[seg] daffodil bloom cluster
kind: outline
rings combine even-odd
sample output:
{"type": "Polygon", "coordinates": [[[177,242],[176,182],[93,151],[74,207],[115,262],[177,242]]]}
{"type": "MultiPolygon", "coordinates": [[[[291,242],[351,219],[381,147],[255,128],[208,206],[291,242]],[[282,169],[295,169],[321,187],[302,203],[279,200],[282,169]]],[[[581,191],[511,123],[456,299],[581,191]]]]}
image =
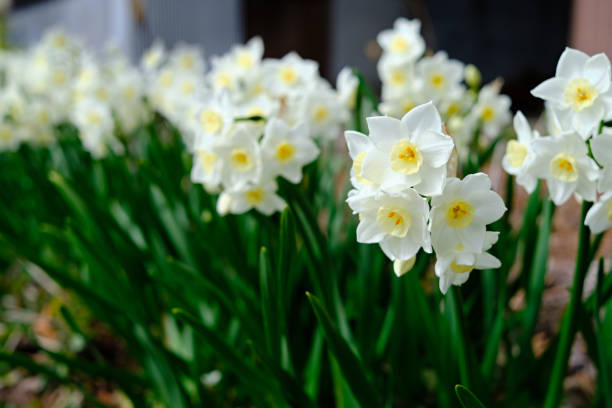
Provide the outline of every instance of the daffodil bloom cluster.
{"type": "Polygon", "coordinates": [[[504,169],[509,173],[517,176],[517,180],[529,193],[534,190],[538,179],[546,180],[551,198],[556,205],[563,205],[574,193],[581,200],[596,201],[598,193],[602,194],[597,203],[590,209],[585,221],[593,232],[598,233],[612,226],[612,207],[609,202],[612,191],[612,134],[609,128],[600,129],[602,122],[612,118],[611,65],[606,55],[602,53],[590,57],[584,53],[567,47],[559,59],[555,77],[548,79],[532,90],[532,94],[546,101],[548,129],[549,136],[541,136],[531,129],[523,115],[519,111],[515,117],[514,126],[519,139],[509,141],[503,161],[504,169]]]}
{"type": "Polygon", "coordinates": [[[135,67],[130,66],[126,58],[114,49],[108,49],[104,55],[98,57],[86,51],[80,41],[57,29],[53,29],[45,34],[41,41],[26,51],[3,51],[1,67],[3,80],[0,101],[0,150],[16,150],[22,142],[37,145],[50,145],[56,140],[56,128],[58,124],[71,123],[77,127],[84,148],[95,157],[103,157],[111,150],[117,153],[123,152],[123,145],[117,135],[126,135],[132,132],[148,119],[148,110],[144,101],[144,86],[143,77],[135,67]]]}
{"type": "Polygon", "coordinates": [[[293,52],[280,59],[263,59],[264,48],[260,38],[255,37],[243,45],[235,45],[224,55],[211,58],[209,71],[202,55],[197,49],[183,46],[167,55],[162,46],[157,44],[145,54],[142,64],[150,79],[148,93],[153,106],[180,130],[187,148],[193,155],[192,182],[201,184],[211,193],[220,193],[216,208],[220,214],[245,212],[253,208],[267,215],[284,208],[285,203],[277,194],[277,177],[282,177],[292,183],[299,183],[302,178],[302,168],[319,156],[319,148],[316,142],[325,143],[336,139],[343,129],[350,109],[355,103],[357,80],[349,70],[343,70],[338,77],[339,91],[334,90],[330,84],[320,77],[317,62],[302,58],[293,52]]]}
{"type": "Polygon", "coordinates": [[[378,64],[379,76],[382,82],[382,101],[378,110],[383,114],[399,118],[416,106],[429,101],[434,103],[454,138],[460,157],[467,155],[467,146],[472,140],[475,133],[484,135],[490,139],[495,138],[510,121],[510,97],[500,94],[501,83],[497,81],[480,88],[480,74],[473,65],[464,66],[462,62],[450,58],[443,50],[431,55],[425,55],[425,43],[420,34],[420,21],[400,18],[395,21],[393,29],[385,30],[378,35],[378,42],[383,51],[378,64]]]}
{"type": "Polygon", "coordinates": [[[451,285],[460,285],[466,281],[472,269],[484,269],[500,267],[499,260],[486,252],[497,240],[497,233],[486,231],[486,225],[500,218],[505,210],[504,202],[491,188],[489,177],[482,173],[467,176],[463,180],[447,176],[447,168],[455,147],[452,138],[443,132],[441,117],[433,103],[429,102],[413,108],[400,119],[383,116],[367,118],[369,136],[353,131],[346,131],[345,136],[352,160],[351,179],[354,189],[349,192],[348,204],[360,219],[357,231],[357,240],[362,243],[378,243],[387,257],[394,261],[394,271],[398,276],[410,269],[420,248],[429,253],[435,251],[437,259],[435,271],[440,280],[440,289],[444,294],[451,285]]]}

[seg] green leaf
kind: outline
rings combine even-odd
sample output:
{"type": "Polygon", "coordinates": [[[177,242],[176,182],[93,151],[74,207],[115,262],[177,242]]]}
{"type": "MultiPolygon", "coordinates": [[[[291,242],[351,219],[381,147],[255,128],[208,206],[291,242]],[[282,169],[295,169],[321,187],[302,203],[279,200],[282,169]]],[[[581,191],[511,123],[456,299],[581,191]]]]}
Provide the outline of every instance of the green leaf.
{"type": "Polygon", "coordinates": [[[316,317],[323,330],[329,349],[335,358],[341,370],[343,376],[349,385],[354,396],[364,407],[375,407],[380,405],[379,399],[375,391],[367,377],[364,369],[358,358],[345,340],[341,336],[338,330],[332,322],[328,314],[319,300],[313,294],[306,293],[316,317]]]}
{"type": "Polygon", "coordinates": [[[485,408],[484,404],[472,393],[469,389],[462,385],[455,385],[455,392],[463,408],[485,408]]]}
{"type": "MultiPolygon", "coordinates": [[[[597,335],[596,339],[599,361],[597,366],[598,370],[599,390],[603,394],[605,406],[607,408],[612,408],[612,390],[608,368],[608,364],[607,355],[609,350],[604,342],[602,335],[597,335]]],[[[593,314],[595,323],[595,328],[597,333],[601,333],[600,309],[602,305],[600,301],[601,292],[604,273],[604,258],[599,258],[597,281],[595,292],[595,302],[596,306],[593,314]]]]}
{"type": "Polygon", "coordinates": [[[549,240],[551,231],[552,219],[554,208],[554,204],[549,198],[544,205],[543,211],[538,232],[534,255],[529,276],[529,281],[527,291],[527,301],[523,324],[523,328],[522,349],[531,350],[530,345],[531,338],[536,324],[542,298],[542,293],[544,289],[546,272],[549,253],[549,240]]]}
{"type": "Polygon", "coordinates": [[[278,307],[277,300],[278,295],[274,278],[267,249],[263,246],[260,250],[260,265],[259,269],[260,279],[261,303],[261,307],[263,319],[263,325],[266,338],[267,347],[269,355],[276,359],[280,359],[280,335],[278,327],[279,322],[275,313],[278,307]]]}

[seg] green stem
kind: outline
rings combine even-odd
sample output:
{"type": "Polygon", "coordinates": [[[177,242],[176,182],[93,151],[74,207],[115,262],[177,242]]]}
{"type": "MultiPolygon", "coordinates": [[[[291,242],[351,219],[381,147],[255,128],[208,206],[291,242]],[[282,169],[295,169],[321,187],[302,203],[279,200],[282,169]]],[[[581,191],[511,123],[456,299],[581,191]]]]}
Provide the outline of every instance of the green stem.
{"type": "Polygon", "coordinates": [[[467,348],[462,296],[459,288],[455,286],[452,286],[448,294],[451,304],[451,313],[455,340],[459,342],[457,349],[460,377],[461,384],[469,388],[473,386],[471,378],[469,359],[469,352],[467,348]]]}
{"type": "Polygon", "coordinates": [[[563,319],[558,347],[556,353],[554,364],[544,406],[546,408],[556,408],[559,404],[563,390],[563,382],[566,372],[571,349],[576,331],[578,313],[581,302],[581,298],[583,290],[585,277],[588,269],[588,263],[590,231],[588,227],[584,224],[585,217],[592,203],[583,200],[579,235],[578,250],[575,267],[574,278],[568,308],[563,319]]]}

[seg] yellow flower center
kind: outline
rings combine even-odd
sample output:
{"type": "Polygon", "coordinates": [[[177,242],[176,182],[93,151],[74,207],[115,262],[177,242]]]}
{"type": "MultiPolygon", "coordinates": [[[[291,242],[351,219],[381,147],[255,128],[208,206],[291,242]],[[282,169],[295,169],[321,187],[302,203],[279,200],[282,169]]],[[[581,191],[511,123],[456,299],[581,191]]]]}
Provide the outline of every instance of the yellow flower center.
{"type": "Polygon", "coordinates": [[[404,53],[408,50],[409,46],[408,42],[405,38],[400,35],[396,35],[392,41],[390,46],[390,50],[395,53],[404,53]]]}
{"type": "Polygon", "coordinates": [[[318,106],[314,109],[313,114],[313,118],[316,122],[320,123],[323,122],[328,119],[329,115],[329,111],[327,107],[323,106],[318,106]]]}
{"type": "Polygon", "coordinates": [[[409,212],[403,208],[387,206],[382,206],[378,209],[377,216],[377,222],[383,231],[390,235],[400,238],[404,237],[407,233],[411,224],[411,218],[409,212]]]}
{"type": "Polygon", "coordinates": [[[90,111],[87,115],[87,120],[90,124],[95,125],[97,125],[101,123],[101,117],[99,113],[94,111],[90,111]]]}
{"type": "Polygon", "coordinates": [[[391,73],[390,78],[390,82],[392,86],[399,87],[405,84],[406,77],[403,71],[395,70],[391,73]]]}
{"type": "Polygon", "coordinates": [[[293,67],[287,66],[280,68],[279,75],[279,77],[281,81],[287,85],[292,85],[296,83],[298,79],[298,75],[296,71],[293,67]]]}
{"type": "Polygon", "coordinates": [[[210,109],[206,109],[201,112],[200,117],[200,123],[205,132],[213,134],[218,132],[222,128],[223,124],[223,120],[220,114],[210,109]]]}
{"type": "Polygon", "coordinates": [[[508,159],[509,164],[513,167],[517,168],[522,165],[528,152],[527,147],[519,142],[515,140],[510,140],[507,145],[506,155],[508,159]]]}
{"type": "Polygon", "coordinates": [[[53,74],[52,78],[52,82],[57,85],[62,85],[66,82],[67,78],[65,73],[62,71],[55,71],[53,74]]]}
{"type": "Polygon", "coordinates": [[[416,145],[403,138],[393,146],[390,156],[390,163],[392,170],[400,174],[409,175],[418,172],[422,164],[422,156],[418,150],[416,145]]]}
{"type": "Polygon", "coordinates": [[[190,70],[194,68],[195,64],[195,58],[191,55],[185,55],[181,57],[180,63],[181,67],[186,70],[190,70]]]}
{"type": "Polygon", "coordinates": [[[580,111],[592,105],[594,101],[597,97],[598,93],[594,86],[585,78],[576,78],[570,81],[565,90],[563,96],[566,103],[575,111],[580,111]]]}
{"type": "Polygon", "coordinates": [[[249,205],[254,206],[258,205],[263,201],[264,193],[262,189],[261,188],[258,188],[247,191],[244,195],[245,199],[249,205]]]}
{"type": "Polygon", "coordinates": [[[229,161],[233,169],[237,171],[242,172],[249,171],[253,166],[253,162],[251,157],[249,153],[246,149],[241,148],[237,148],[231,151],[229,161]]]}
{"type": "Polygon", "coordinates": [[[192,94],[195,90],[195,85],[194,83],[190,81],[186,81],[181,85],[181,89],[184,94],[192,94]]]}
{"type": "Polygon", "coordinates": [[[413,109],[416,105],[414,101],[410,99],[406,99],[402,101],[401,106],[401,107],[403,114],[407,113],[413,109]]]}
{"type": "Polygon", "coordinates": [[[246,52],[243,52],[238,55],[236,62],[239,67],[243,69],[247,69],[251,68],[254,64],[253,57],[252,59],[251,55],[246,52]]]}
{"type": "Polygon", "coordinates": [[[452,103],[448,106],[446,114],[450,117],[459,113],[460,109],[459,105],[456,103],[452,103]]]}
{"type": "Polygon", "coordinates": [[[439,74],[434,74],[430,76],[430,82],[433,87],[437,89],[441,89],[444,85],[445,83],[445,79],[443,75],[439,74]]]}
{"type": "Polygon", "coordinates": [[[289,162],[294,158],[295,152],[295,146],[288,142],[283,142],[278,145],[276,151],[276,160],[281,163],[285,163],[289,162]]]}
{"type": "Polygon", "coordinates": [[[474,266],[470,265],[466,265],[456,264],[453,260],[450,265],[450,268],[452,272],[457,273],[466,273],[471,272],[474,268],[474,266]]]}
{"type": "Polygon", "coordinates": [[[164,71],[160,76],[160,80],[159,81],[162,86],[166,88],[170,87],[174,81],[174,77],[172,73],[168,71],[164,71]]]}
{"type": "Polygon", "coordinates": [[[366,151],[359,153],[355,158],[353,162],[353,171],[356,178],[359,183],[363,185],[368,185],[372,184],[372,182],[366,178],[362,176],[363,168],[363,161],[366,155],[366,151]]]}
{"type": "Polygon", "coordinates": [[[474,208],[472,204],[468,202],[459,199],[453,201],[447,205],[446,212],[446,219],[447,223],[450,227],[457,228],[461,229],[466,227],[472,223],[474,215],[474,208]]]}
{"type": "Polygon", "coordinates": [[[489,122],[493,120],[495,116],[495,112],[493,108],[489,105],[487,105],[482,109],[481,114],[481,118],[483,122],[489,122]]]}
{"type": "Polygon", "coordinates": [[[4,128],[0,128],[0,140],[2,140],[4,142],[9,142],[12,138],[12,132],[6,127],[2,127],[4,128]]]}
{"type": "Polygon", "coordinates": [[[578,169],[576,163],[576,159],[571,155],[567,153],[560,153],[553,158],[550,164],[551,170],[552,175],[557,179],[566,182],[572,182],[578,179],[578,169]]]}
{"type": "Polygon", "coordinates": [[[213,153],[205,150],[199,150],[198,153],[199,160],[202,167],[205,173],[209,174],[213,171],[213,167],[217,160],[217,156],[213,153]]]}
{"type": "Polygon", "coordinates": [[[41,111],[39,111],[37,116],[40,123],[43,124],[48,124],[50,120],[50,116],[48,112],[43,110],[41,111]]]}
{"type": "Polygon", "coordinates": [[[122,95],[124,99],[130,100],[134,99],[136,95],[136,91],[135,90],[132,86],[128,86],[122,90],[122,95]]]}
{"type": "Polygon", "coordinates": [[[104,102],[109,100],[109,94],[107,90],[103,88],[98,88],[96,91],[96,95],[99,100],[104,102]]]}
{"type": "Polygon", "coordinates": [[[220,72],[216,77],[216,82],[219,87],[226,88],[230,88],[231,86],[231,76],[226,72],[220,72]]]}
{"type": "Polygon", "coordinates": [[[55,48],[56,48],[60,49],[65,47],[67,42],[67,38],[63,35],[59,34],[55,36],[52,42],[55,48]]]}

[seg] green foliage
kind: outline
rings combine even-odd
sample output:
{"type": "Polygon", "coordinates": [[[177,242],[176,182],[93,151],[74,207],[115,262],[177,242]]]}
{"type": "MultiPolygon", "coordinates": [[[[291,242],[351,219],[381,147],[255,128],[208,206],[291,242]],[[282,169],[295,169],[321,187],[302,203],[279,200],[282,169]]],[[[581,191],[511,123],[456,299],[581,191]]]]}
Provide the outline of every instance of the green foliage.
{"type": "MultiPolygon", "coordinates": [[[[432,256],[421,252],[413,269],[401,278],[393,276],[391,265],[377,247],[355,243],[356,222],[343,203],[349,180],[346,160],[325,148],[319,161],[306,167],[302,185],[280,184],[280,192],[289,205],[280,215],[266,217],[253,213],[218,217],[214,198],[189,182],[190,159],[185,157],[178,133],[159,117],[129,138],[128,155],[95,161],[82,151],[70,127],[59,128],[61,143],[48,150],[23,147],[16,153],[0,155],[0,236],[2,264],[35,264],[79,300],[124,343],[137,366],[113,365],[107,356],[98,353],[89,328],[73,316],[80,312],[64,304],[59,313],[69,329],[84,340],[84,353],[53,352],[36,345],[48,358],[37,362],[22,352],[0,352],[0,361],[43,376],[51,382],[80,386],[93,404],[99,403],[79,378],[101,379],[122,390],[137,408],[154,401],[169,407],[221,406],[429,406],[452,407],[496,407],[540,406],[547,397],[553,407],[561,397],[560,382],[566,374],[567,352],[576,330],[583,331],[601,374],[598,401],[610,408],[609,376],[612,354],[605,347],[612,339],[612,279],[600,263],[597,291],[584,302],[575,288],[564,322],[564,334],[539,358],[530,351],[544,287],[554,205],[537,190],[529,198],[520,231],[513,231],[507,216],[494,226],[501,234],[493,252],[503,262],[499,270],[475,271],[469,281],[444,297],[432,285],[432,256]],[[527,293],[524,310],[510,309],[509,300],[519,292],[527,293]],[[207,381],[208,373],[221,372],[219,381],[207,381]],[[510,269],[518,262],[518,274],[509,281],[510,269]],[[576,315],[585,316],[586,324],[576,325],[576,315]]],[[[576,273],[580,280],[600,244],[597,238],[591,242],[583,229],[576,273]]],[[[363,106],[377,106],[371,90],[360,77],[356,128],[361,125],[363,106]]],[[[491,157],[494,147],[489,146],[474,156],[466,171],[475,170],[491,157]]],[[[512,196],[513,183],[509,178],[506,195],[512,196]]]]}

